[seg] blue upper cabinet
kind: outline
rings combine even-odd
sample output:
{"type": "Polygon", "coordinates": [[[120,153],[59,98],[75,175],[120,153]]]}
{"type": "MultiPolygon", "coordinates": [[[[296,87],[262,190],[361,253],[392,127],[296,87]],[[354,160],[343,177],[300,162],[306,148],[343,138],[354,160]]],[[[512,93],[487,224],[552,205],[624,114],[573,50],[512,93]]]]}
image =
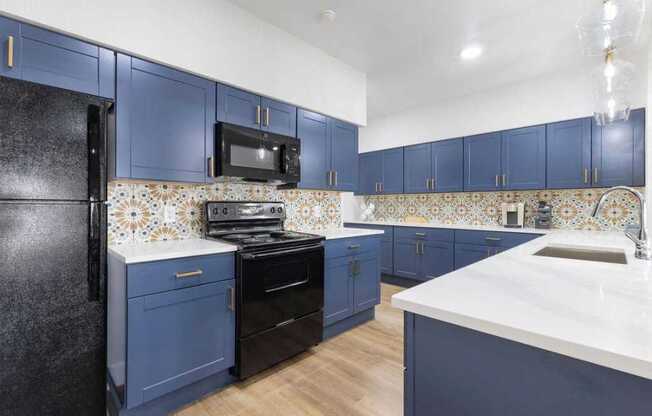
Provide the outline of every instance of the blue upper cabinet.
{"type": "Polygon", "coordinates": [[[405,146],[404,151],[404,193],[419,193],[430,192],[432,189],[432,160],[431,153],[432,145],[428,143],[410,146],[405,146]]]}
{"type": "Polygon", "coordinates": [[[217,95],[216,116],[217,120],[246,127],[255,128],[260,128],[262,124],[262,116],[261,97],[255,94],[227,86],[222,84],[217,84],[217,95]]]}
{"type": "Polygon", "coordinates": [[[0,35],[2,35],[2,64],[0,74],[33,82],[108,98],[115,98],[115,52],[103,48],[46,30],[0,17],[0,35]]]}
{"type": "Polygon", "coordinates": [[[368,153],[363,153],[359,155],[359,182],[358,193],[366,195],[372,195],[380,193],[379,185],[382,181],[383,173],[383,163],[382,152],[370,152],[368,153]]]}
{"type": "Polygon", "coordinates": [[[294,137],[296,137],[297,119],[297,107],[278,101],[263,97],[261,98],[262,118],[261,123],[263,131],[294,137]]]}
{"type": "Polygon", "coordinates": [[[578,119],[547,124],[547,188],[554,189],[571,188],[575,189],[580,188],[590,187],[591,167],[591,118],[578,119]]]}
{"type": "Polygon", "coordinates": [[[342,191],[356,191],[358,182],[358,130],[357,126],[334,119],[329,119],[331,124],[330,145],[330,167],[332,172],[331,177],[331,188],[342,191]]]}
{"type": "Polygon", "coordinates": [[[382,181],[380,185],[380,193],[387,194],[398,194],[403,193],[403,187],[404,157],[403,148],[396,148],[382,151],[382,181]]]}
{"type": "Polygon", "coordinates": [[[398,194],[403,193],[403,175],[404,171],[403,148],[385,150],[365,153],[359,155],[359,186],[358,193],[366,195],[381,194],[398,194]]]}
{"type": "Polygon", "coordinates": [[[592,184],[596,187],[608,187],[620,185],[639,186],[644,186],[644,143],[645,113],[643,109],[633,110],[628,121],[624,122],[617,122],[607,126],[601,127],[593,122],[592,135],[592,184]]]}
{"type": "Polygon", "coordinates": [[[13,20],[0,16],[0,75],[6,77],[21,78],[20,67],[21,47],[20,36],[20,24],[13,20]]]}
{"type": "Polygon", "coordinates": [[[431,187],[434,192],[458,192],[463,190],[464,176],[464,165],[463,161],[464,155],[464,148],[463,139],[452,139],[450,140],[444,140],[432,143],[431,148],[431,154],[432,176],[431,187]]]}
{"type": "Polygon", "coordinates": [[[114,177],[189,182],[204,182],[210,180],[207,174],[207,161],[213,154],[215,103],[215,83],[192,75],[118,53],[117,72],[117,133],[115,151],[114,177]]]}
{"type": "Polygon", "coordinates": [[[502,173],[501,158],[501,146],[502,140],[501,133],[488,133],[464,138],[464,191],[493,191],[501,189],[501,177],[502,173]]]}
{"type": "Polygon", "coordinates": [[[330,118],[323,115],[305,110],[298,109],[297,136],[301,141],[301,181],[298,186],[302,188],[348,191],[356,191],[358,184],[358,128],[354,125],[330,118]]]}
{"type": "Polygon", "coordinates": [[[545,126],[535,126],[510,130],[502,132],[502,175],[501,180],[502,188],[511,190],[534,189],[544,189],[546,185],[546,131],[545,126]]]}
{"type": "Polygon", "coordinates": [[[298,110],[297,134],[301,141],[301,180],[298,186],[301,188],[324,189],[329,185],[330,173],[328,157],[329,149],[330,126],[327,117],[320,114],[301,109],[298,110]]]}
{"type": "Polygon", "coordinates": [[[216,119],[220,121],[293,137],[297,135],[297,107],[245,91],[218,83],[217,90],[216,119]]]}

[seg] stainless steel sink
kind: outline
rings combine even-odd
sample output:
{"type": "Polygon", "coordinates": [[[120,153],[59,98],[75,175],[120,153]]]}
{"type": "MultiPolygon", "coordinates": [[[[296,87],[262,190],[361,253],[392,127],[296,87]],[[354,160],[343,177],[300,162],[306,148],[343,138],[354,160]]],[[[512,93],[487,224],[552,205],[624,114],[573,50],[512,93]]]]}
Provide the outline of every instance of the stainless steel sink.
{"type": "Polygon", "coordinates": [[[547,246],[533,254],[536,256],[551,257],[579,260],[591,261],[607,263],[622,264],[627,264],[627,259],[624,251],[619,249],[597,249],[588,247],[582,248],[583,247],[563,246],[547,246]]]}

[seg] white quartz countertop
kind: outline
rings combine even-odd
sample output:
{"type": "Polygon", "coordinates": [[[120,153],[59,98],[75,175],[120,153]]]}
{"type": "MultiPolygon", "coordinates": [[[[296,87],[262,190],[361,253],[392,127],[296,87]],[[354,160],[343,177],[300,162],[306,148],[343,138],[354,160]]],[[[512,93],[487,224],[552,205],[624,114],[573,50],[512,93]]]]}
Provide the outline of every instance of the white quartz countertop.
{"type": "Polygon", "coordinates": [[[569,231],[557,231],[502,253],[399,293],[392,297],[392,305],[403,310],[465,327],[643,377],[652,380],[652,263],[634,258],[634,246],[621,232],[569,231]],[[601,248],[624,249],[627,257],[627,265],[535,256],[531,255],[547,245],[565,245],[601,248]]]}
{"type": "Polygon", "coordinates": [[[531,233],[532,234],[546,234],[558,231],[554,229],[549,230],[532,228],[509,228],[501,226],[474,225],[466,224],[454,224],[432,223],[406,222],[378,221],[345,221],[345,223],[350,224],[392,226],[412,227],[433,228],[438,228],[462,230],[490,231],[499,232],[531,233]]]}
{"type": "Polygon", "coordinates": [[[318,231],[313,233],[315,234],[323,236],[328,240],[344,238],[357,237],[369,236],[374,235],[380,235],[384,234],[384,231],[380,230],[362,229],[358,228],[345,227],[326,231],[318,231]]]}
{"type": "Polygon", "coordinates": [[[121,259],[124,263],[129,264],[164,260],[187,257],[207,255],[233,252],[237,250],[237,246],[220,242],[201,239],[188,239],[184,240],[175,240],[154,242],[130,243],[110,246],[108,250],[112,254],[121,259]]]}

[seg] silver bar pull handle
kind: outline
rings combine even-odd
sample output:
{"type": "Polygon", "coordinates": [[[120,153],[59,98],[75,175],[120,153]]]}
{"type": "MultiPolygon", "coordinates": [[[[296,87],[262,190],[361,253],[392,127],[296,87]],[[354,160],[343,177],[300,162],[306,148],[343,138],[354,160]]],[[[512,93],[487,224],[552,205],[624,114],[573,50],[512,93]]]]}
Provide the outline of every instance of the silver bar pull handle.
{"type": "Polygon", "coordinates": [[[416,234],[415,232],[415,236],[420,237],[425,237],[426,235],[426,233],[417,232],[416,234]]]}
{"type": "Polygon", "coordinates": [[[437,179],[433,178],[431,180],[431,188],[434,192],[436,189],[436,180],[437,179]]]}
{"type": "Polygon", "coordinates": [[[265,110],[265,126],[269,126],[270,124],[270,111],[269,107],[266,107],[265,110]]]}
{"type": "Polygon", "coordinates": [[[502,184],[503,186],[507,186],[507,176],[508,175],[504,174],[502,176],[502,184]]]}
{"type": "Polygon", "coordinates": [[[231,287],[229,287],[228,290],[228,309],[232,311],[235,311],[235,288],[231,287]]]}
{"type": "Polygon", "coordinates": [[[593,175],[593,182],[594,184],[598,184],[599,183],[598,174],[598,168],[594,168],[593,175]]]}
{"type": "Polygon", "coordinates": [[[216,177],[216,174],[215,161],[213,156],[209,156],[211,157],[208,157],[208,176],[211,177],[216,177]]]}
{"type": "Polygon", "coordinates": [[[338,172],[337,171],[333,171],[334,173],[334,186],[338,186],[338,175],[337,177],[338,172]]]}
{"type": "Polygon", "coordinates": [[[14,66],[14,37],[10,35],[11,36],[8,36],[7,44],[8,42],[7,49],[7,67],[9,68],[13,68],[14,66]]]}
{"type": "Polygon", "coordinates": [[[498,187],[499,187],[499,176],[501,175],[496,175],[495,178],[495,186],[498,187]]]}
{"type": "Polygon", "coordinates": [[[347,247],[352,250],[357,249],[358,249],[362,246],[359,244],[352,244],[347,247]]]}
{"type": "Polygon", "coordinates": [[[203,270],[199,269],[195,271],[183,272],[178,272],[175,274],[177,279],[179,279],[195,277],[199,276],[203,274],[203,270]]]}
{"type": "Polygon", "coordinates": [[[588,184],[589,182],[589,170],[590,169],[586,168],[584,170],[584,184],[588,184]]]}
{"type": "Polygon", "coordinates": [[[503,240],[501,238],[495,237],[485,237],[486,242],[487,241],[491,241],[496,242],[503,240]]]}
{"type": "Polygon", "coordinates": [[[261,107],[262,106],[258,105],[256,107],[256,116],[255,123],[256,125],[260,125],[261,123],[261,107]]]}
{"type": "Polygon", "coordinates": [[[328,186],[332,186],[332,171],[328,171],[327,174],[327,178],[328,186]]]}

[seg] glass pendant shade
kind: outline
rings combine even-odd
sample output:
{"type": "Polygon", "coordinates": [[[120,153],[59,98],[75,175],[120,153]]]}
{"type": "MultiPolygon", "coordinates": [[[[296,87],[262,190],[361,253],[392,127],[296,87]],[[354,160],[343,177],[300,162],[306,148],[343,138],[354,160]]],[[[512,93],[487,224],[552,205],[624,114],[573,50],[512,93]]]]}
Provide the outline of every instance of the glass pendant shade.
{"type": "Polygon", "coordinates": [[[616,44],[620,49],[638,40],[646,10],[645,0],[584,0],[584,13],[577,23],[577,28],[584,54],[590,56],[598,56],[603,54],[605,49],[613,48],[616,44]]]}
{"type": "Polygon", "coordinates": [[[630,108],[630,99],[632,90],[632,86],[635,75],[635,67],[632,63],[619,59],[614,59],[614,51],[608,51],[604,63],[595,69],[592,73],[592,78],[594,89],[595,110],[594,115],[598,125],[605,125],[616,121],[629,119],[630,108]]]}

